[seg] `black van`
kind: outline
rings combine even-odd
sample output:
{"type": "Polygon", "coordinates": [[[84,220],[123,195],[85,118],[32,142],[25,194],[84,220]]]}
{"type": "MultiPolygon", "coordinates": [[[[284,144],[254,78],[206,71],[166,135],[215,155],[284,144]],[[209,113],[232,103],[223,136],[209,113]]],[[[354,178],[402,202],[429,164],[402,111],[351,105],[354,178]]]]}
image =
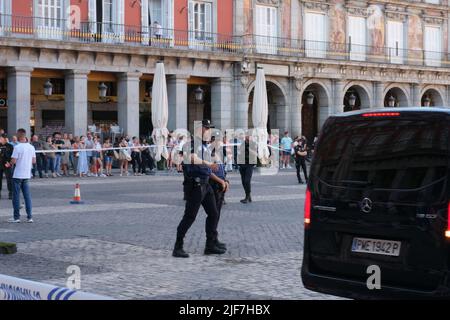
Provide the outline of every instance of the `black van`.
{"type": "Polygon", "coordinates": [[[302,278],[305,288],[315,291],[357,299],[402,298],[450,298],[450,181],[449,177],[450,159],[449,137],[450,123],[450,109],[430,108],[387,108],[380,110],[356,111],[330,117],[321,130],[311,167],[305,202],[305,234],[302,278]],[[381,289],[369,289],[368,280],[373,273],[368,266],[378,266],[381,289]]]}

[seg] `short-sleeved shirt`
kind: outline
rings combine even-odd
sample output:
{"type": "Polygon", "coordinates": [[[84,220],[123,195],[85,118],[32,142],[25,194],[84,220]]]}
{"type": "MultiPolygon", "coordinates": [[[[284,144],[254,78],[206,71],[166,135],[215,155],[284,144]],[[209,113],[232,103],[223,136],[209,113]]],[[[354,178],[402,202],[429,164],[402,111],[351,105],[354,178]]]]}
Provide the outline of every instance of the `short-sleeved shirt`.
{"type": "MultiPolygon", "coordinates": [[[[54,143],[54,144],[57,148],[59,150],[63,149],[65,144],[65,142],[64,141],[60,139],[61,140],[56,140],[54,143]]],[[[62,153],[60,152],[56,152],[56,155],[62,155],[62,153]]]]}
{"type": "Polygon", "coordinates": [[[290,151],[291,149],[292,144],[293,142],[292,138],[288,137],[283,137],[281,141],[281,144],[284,150],[286,151],[290,151]]]}
{"type": "Polygon", "coordinates": [[[16,163],[13,176],[14,179],[31,179],[31,172],[33,164],[33,158],[36,158],[36,154],[35,149],[31,144],[27,143],[20,143],[14,147],[12,158],[16,159],[16,163]]]}
{"type": "MultiPolygon", "coordinates": [[[[210,168],[206,165],[198,164],[185,163],[183,167],[184,167],[185,174],[189,177],[194,178],[206,179],[209,178],[212,172],[210,168]]],[[[210,158],[210,152],[209,154],[207,148],[204,144],[199,147],[196,153],[199,158],[203,160],[207,160],[208,155],[210,158]]],[[[194,151],[194,143],[192,139],[191,144],[185,143],[183,147],[183,151],[186,152],[190,151],[192,154],[194,151]]]]}
{"type": "MultiPolygon", "coordinates": [[[[93,140],[86,139],[85,146],[85,148],[89,150],[94,149],[94,144],[93,140]]],[[[93,156],[92,155],[92,151],[87,151],[86,154],[89,157],[93,156]]]]}

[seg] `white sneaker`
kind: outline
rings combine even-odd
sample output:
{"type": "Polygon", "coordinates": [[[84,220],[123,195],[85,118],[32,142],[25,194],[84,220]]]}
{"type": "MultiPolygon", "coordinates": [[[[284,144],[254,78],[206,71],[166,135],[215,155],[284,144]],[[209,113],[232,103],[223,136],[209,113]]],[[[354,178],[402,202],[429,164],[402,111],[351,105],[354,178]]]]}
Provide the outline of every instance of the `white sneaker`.
{"type": "Polygon", "coordinates": [[[12,218],[7,221],[9,223],[20,223],[21,222],[20,219],[16,219],[12,218]]]}
{"type": "Polygon", "coordinates": [[[106,175],[105,174],[101,174],[100,177],[106,177],[106,175]]]}
{"type": "Polygon", "coordinates": [[[289,164],[287,168],[289,169],[293,169],[292,168],[289,164]]]}
{"type": "Polygon", "coordinates": [[[27,223],[34,223],[33,219],[27,219],[27,223]]]}

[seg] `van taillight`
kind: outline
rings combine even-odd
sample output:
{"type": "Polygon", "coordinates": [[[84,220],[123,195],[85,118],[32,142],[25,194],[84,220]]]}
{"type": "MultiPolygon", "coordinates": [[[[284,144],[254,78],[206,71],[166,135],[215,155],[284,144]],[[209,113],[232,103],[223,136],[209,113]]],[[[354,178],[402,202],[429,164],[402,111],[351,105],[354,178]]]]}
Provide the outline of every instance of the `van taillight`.
{"type": "Polygon", "coordinates": [[[307,188],[306,193],[304,208],[304,220],[305,226],[306,226],[310,225],[311,219],[311,193],[309,189],[310,188],[307,188]]]}
{"type": "Polygon", "coordinates": [[[445,236],[446,238],[450,238],[450,200],[448,204],[447,215],[447,228],[445,232],[445,236]]]}
{"type": "Polygon", "coordinates": [[[365,113],[361,115],[364,117],[387,117],[400,116],[400,113],[398,112],[375,112],[371,113],[365,113]]]}

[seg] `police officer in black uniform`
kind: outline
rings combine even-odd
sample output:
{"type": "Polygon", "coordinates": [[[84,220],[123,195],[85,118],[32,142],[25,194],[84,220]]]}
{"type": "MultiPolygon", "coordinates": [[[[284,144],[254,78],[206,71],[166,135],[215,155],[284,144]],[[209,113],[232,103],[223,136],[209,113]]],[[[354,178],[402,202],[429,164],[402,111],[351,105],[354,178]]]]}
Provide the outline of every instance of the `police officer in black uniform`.
{"type": "MultiPolygon", "coordinates": [[[[177,238],[173,252],[173,256],[179,258],[187,258],[190,256],[183,250],[184,239],[187,232],[194,222],[201,205],[203,207],[207,215],[205,228],[206,232],[206,244],[204,253],[207,255],[214,254],[224,254],[227,250],[217,245],[217,223],[218,213],[214,193],[209,181],[211,179],[219,183],[226,193],[227,187],[227,183],[215,175],[212,171],[217,171],[218,165],[206,160],[208,157],[208,153],[206,145],[210,138],[212,125],[209,120],[203,120],[201,131],[195,138],[196,139],[202,139],[202,147],[194,153],[194,138],[191,142],[191,153],[186,152],[184,158],[184,163],[183,167],[185,179],[183,184],[186,198],[185,211],[184,215],[177,229],[177,238]]],[[[183,149],[186,151],[186,144],[183,149]]]]}
{"type": "Polygon", "coordinates": [[[302,169],[305,177],[305,179],[306,183],[308,178],[306,164],[306,160],[308,153],[306,139],[303,137],[297,140],[298,144],[294,147],[295,159],[296,172],[299,184],[303,184],[303,180],[302,180],[300,172],[300,168],[302,169]]]}
{"type": "Polygon", "coordinates": [[[12,199],[12,182],[13,170],[10,164],[13,151],[14,147],[8,142],[6,133],[0,136],[0,197],[1,199],[1,194],[3,179],[3,175],[5,175],[7,183],[7,186],[9,194],[9,199],[12,199]]]}

